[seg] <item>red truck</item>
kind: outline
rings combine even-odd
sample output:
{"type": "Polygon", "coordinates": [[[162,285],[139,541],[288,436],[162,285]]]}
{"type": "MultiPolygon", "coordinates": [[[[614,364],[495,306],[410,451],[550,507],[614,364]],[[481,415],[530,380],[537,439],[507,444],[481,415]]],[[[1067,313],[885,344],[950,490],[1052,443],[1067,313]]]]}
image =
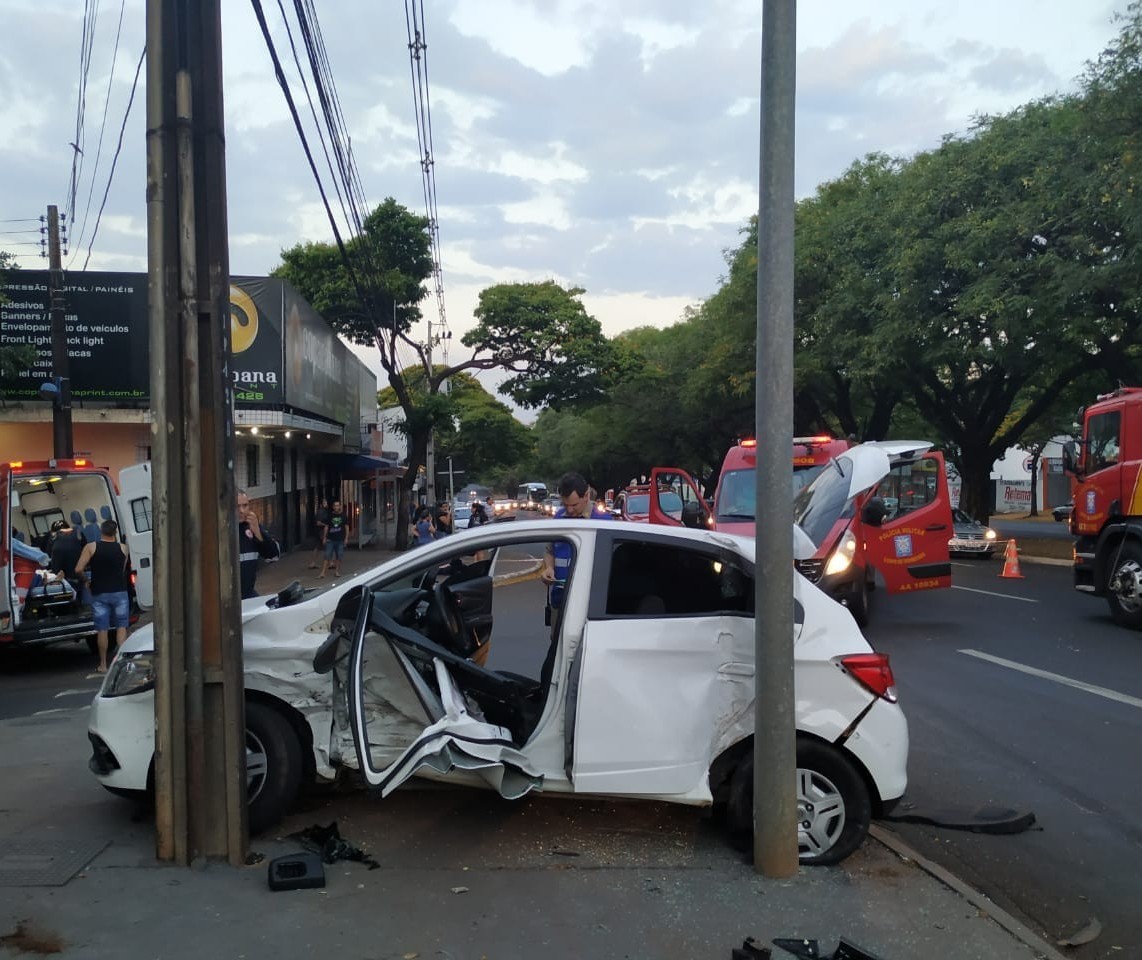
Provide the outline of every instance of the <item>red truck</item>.
{"type": "Polygon", "coordinates": [[[1123,387],[1101,396],[1081,413],[1082,433],[1080,443],[1068,442],[1063,449],[1064,469],[1072,475],[1073,507],[1069,521],[1074,538],[1074,586],[1078,591],[1106,598],[1114,621],[1123,626],[1142,630],[1142,387],[1123,387]]]}

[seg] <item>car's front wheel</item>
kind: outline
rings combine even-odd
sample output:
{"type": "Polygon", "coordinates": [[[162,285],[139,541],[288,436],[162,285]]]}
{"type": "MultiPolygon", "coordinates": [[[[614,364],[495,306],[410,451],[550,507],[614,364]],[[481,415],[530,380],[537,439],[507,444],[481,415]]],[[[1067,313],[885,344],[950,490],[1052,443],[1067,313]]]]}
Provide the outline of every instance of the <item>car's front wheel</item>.
{"type": "MultiPolygon", "coordinates": [[[[797,789],[798,845],[800,862],[807,865],[832,865],[842,861],[858,848],[867,835],[871,819],[871,799],[866,785],[852,763],[835,747],[799,736],[797,743],[796,775],[797,789]]],[[[732,838],[740,846],[752,846],[753,824],[753,750],[743,757],[731,780],[726,811],[732,838]]]]}
{"type": "Polygon", "coordinates": [[[246,734],[248,821],[251,835],[261,832],[279,822],[298,796],[303,774],[302,746],[290,722],[275,709],[257,701],[248,700],[246,704],[246,734]]]}

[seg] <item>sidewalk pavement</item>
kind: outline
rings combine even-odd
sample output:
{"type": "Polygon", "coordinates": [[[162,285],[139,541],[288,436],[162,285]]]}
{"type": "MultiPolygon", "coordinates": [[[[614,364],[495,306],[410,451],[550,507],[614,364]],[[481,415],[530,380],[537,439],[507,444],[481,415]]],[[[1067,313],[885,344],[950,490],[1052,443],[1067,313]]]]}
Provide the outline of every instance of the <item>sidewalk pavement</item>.
{"type": "MultiPolygon", "coordinates": [[[[868,842],[839,867],[801,869],[788,880],[763,879],[726,844],[722,829],[703,810],[666,804],[535,797],[513,802],[485,792],[415,782],[382,801],[362,791],[314,793],[272,834],[251,839],[250,851],[261,860],[239,869],[218,862],[187,869],[156,862],[153,818],[146,806],[104,793],[87,770],[86,707],[0,722],[0,958],[53,953],[65,960],[337,957],[352,960],[455,958],[661,958],[726,960],[747,936],[765,944],[775,937],[816,939],[828,957],[842,936],[883,960],[1025,960],[1061,957],[1033,932],[951,876],[907,849],[889,830],[876,826],[868,842]],[[335,821],[346,840],[376,858],[378,869],[344,860],[325,866],[325,888],[272,893],[266,883],[269,860],[304,849],[290,834],[335,821]]],[[[264,595],[298,579],[307,587],[323,585],[307,567],[312,551],[294,553],[259,571],[258,588],[264,595]]],[[[347,551],[343,572],[350,575],[392,554],[368,549],[347,551]]]]}

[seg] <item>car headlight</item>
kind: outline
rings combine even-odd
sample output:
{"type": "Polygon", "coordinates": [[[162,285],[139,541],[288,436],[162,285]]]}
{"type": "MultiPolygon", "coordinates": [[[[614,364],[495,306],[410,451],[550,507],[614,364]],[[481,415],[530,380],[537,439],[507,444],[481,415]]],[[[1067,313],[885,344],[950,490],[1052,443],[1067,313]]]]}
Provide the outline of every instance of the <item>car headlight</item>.
{"type": "Polygon", "coordinates": [[[833,575],[841,573],[848,569],[852,564],[857,544],[856,538],[851,531],[846,530],[825,566],[825,575],[833,575]]]}
{"type": "Polygon", "coordinates": [[[996,531],[990,528],[986,528],[984,535],[984,539],[989,541],[993,541],[997,539],[997,535],[996,531]]]}
{"type": "Polygon", "coordinates": [[[154,652],[145,652],[130,654],[120,654],[112,663],[105,678],[100,695],[107,698],[142,693],[153,689],[155,681],[154,660],[154,652]]]}

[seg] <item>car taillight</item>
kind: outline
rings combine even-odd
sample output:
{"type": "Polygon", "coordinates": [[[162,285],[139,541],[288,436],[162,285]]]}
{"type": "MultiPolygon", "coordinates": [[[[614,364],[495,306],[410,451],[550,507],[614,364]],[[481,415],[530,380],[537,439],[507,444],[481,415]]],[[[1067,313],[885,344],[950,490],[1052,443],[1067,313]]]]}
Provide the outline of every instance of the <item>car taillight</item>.
{"type": "Polygon", "coordinates": [[[894,703],[898,701],[894,677],[887,654],[877,653],[855,654],[840,658],[839,663],[853,677],[877,696],[894,703]]]}

